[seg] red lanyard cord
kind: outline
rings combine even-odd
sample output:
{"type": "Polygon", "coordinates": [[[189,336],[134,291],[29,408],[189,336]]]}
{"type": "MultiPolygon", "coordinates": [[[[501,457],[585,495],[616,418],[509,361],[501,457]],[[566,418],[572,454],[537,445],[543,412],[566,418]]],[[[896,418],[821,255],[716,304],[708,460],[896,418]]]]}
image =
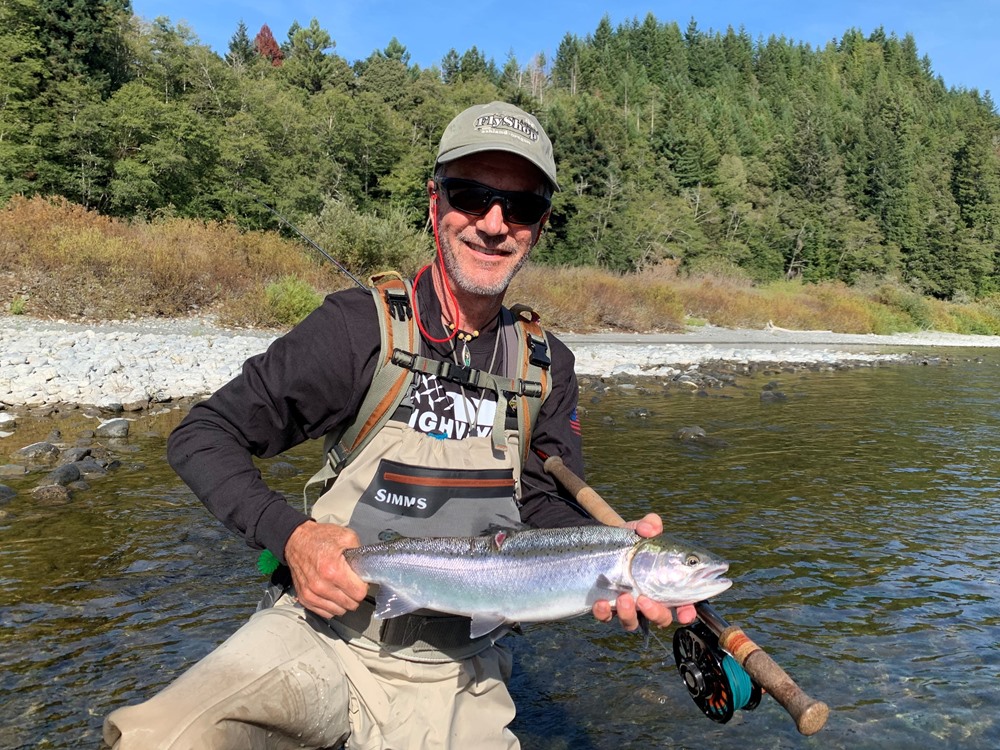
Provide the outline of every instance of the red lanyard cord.
{"type": "MultiPolygon", "coordinates": [[[[450,299],[457,313],[458,307],[456,298],[444,270],[445,266],[439,235],[437,216],[437,202],[435,193],[432,197],[432,204],[431,217],[433,233],[438,258],[442,272],[442,281],[446,294],[450,299]]],[[[417,301],[417,285],[424,272],[431,268],[430,263],[421,268],[415,276],[413,285],[414,309],[414,318],[422,335],[429,341],[433,343],[445,343],[455,338],[459,328],[456,313],[456,324],[449,335],[444,338],[435,338],[430,335],[421,321],[417,301]]],[[[446,305],[442,304],[442,310],[447,312],[446,305]]]]}

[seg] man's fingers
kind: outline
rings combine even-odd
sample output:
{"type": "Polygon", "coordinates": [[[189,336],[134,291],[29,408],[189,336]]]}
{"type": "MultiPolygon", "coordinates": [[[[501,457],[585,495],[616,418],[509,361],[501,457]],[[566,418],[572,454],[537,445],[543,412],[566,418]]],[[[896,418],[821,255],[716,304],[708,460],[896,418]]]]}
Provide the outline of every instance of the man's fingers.
{"type": "Polygon", "coordinates": [[[637,603],[637,607],[648,620],[654,625],[658,627],[667,627],[673,620],[673,616],[670,608],[663,605],[645,596],[639,596],[637,603]]]}
{"type": "MultiPolygon", "coordinates": [[[[616,600],[613,607],[610,601],[598,601],[593,605],[592,612],[595,618],[603,622],[609,622],[617,615],[623,629],[630,632],[639,628],[639,614],[644,615],[655,627],[666,627],[674,621],[675,615],[672,609],[641,594],[636,600],[630,593],[623,593],[616,600]]],[[[686,624],[696,619],[696,612],[693,605],[685,605],[677,609],[676,618],[679,623],[686,624]]]]}
{"type": "Polygon", "coordinates": [[[692,623],[697,619],[697,611],[695,605],[691,604],[689,605],[684,605],[676,609],[676,614],[677,620],[680,624],[685,625],[692,623]]]}
{"type": "Polygon", "coordinates": [[[306,522],[297,527],[286,544],[285,555],[291,571],[298,601],[305,607],[316,614],[327,619],[355,610],[367,594],[367,584],[360,579],[344,558],[343,551],[358,544],[357,535],[351,529],[334,525],[306,522]]]}
{"type": "Polygon", "coordinates": [[[598,601],[593,605],[592,612],[595,618],[600,621],[605,623],[610,622],[614,618],[614,613],[610,603],[605,600],[598,601]]]}
{"type": "Polygon", "coordinates": [[[344,614],[348,611],[355,611],[360,604],[353,597],[338,589],[328,589],[321,592],[307,586],[304,591],[296,590],[296,598],[303,607],[326,619],[344,614]]]}
{"type": "Polygon", "coordinates": [[[629,594],[625,593],[620,595],[616,601],[616,611],[623,629],[630,632],[638,629],[639,625],[635,599],[629,594]]]}
{"type": "Polygon", "coordinates": [[[657,536],[663,532],[662,520],[659,515],[653,513],[649,513],[641,519],[627,523],[626,527],[634,530],[640,536],[647,538],[657,536]]]}

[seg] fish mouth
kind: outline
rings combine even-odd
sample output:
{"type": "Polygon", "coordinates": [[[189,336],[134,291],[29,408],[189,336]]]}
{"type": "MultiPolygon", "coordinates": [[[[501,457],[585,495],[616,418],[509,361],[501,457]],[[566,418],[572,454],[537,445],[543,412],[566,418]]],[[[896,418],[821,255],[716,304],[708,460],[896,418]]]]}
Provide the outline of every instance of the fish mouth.
{"type": "Polygon", "coordinates": [[[696,574],[695,579],[700,581],[727,580],[720,577],[728,571],[729,567],[728,563],[718,563],[713,565],[707,565],[696,574]]]}
{"type": "Polygon", "coordinates": [[[732,585],[733,581],[727,578],[720,577],[710,581],[706,581],[702,589],[705,593],[700,598],[707,599],[717,595],[729,589],[732,585]]]}
{"type": "Polygon", "coordinates": [[[729,569],[728,564],[722,563],[713,565],[708,565],[701,569],[693,572],[689,579],[669,596],[658,597],[655,592],[648,592],[647,595],[664,605],[671,607],[677,607],[695,603],[714,597],[730,588],[734,584],[732,580],[721,576],[729,569]]]}
{"type": "Polygon", "coordinates": [[[722,575],[728,571],[729,566],[726,562],[714,565],[706,566],[698,577],[698,585],[695,587],[700,591],[704,592],[700,598],[707,599],[717,595],[725,591],[731,587],[734,582],[730,579],[726,578],[722,575]]]}
{"type": "Polygon", "coordinates": [[[732,580],[725,578],[716,578],[709,580],[704,580],[685,587],[683,591],[671,600],[659,600],[653,594],[652,598],[669,607],[677,607],[692,604],[712,598],[724,592],[732,586],[732,580]]]}

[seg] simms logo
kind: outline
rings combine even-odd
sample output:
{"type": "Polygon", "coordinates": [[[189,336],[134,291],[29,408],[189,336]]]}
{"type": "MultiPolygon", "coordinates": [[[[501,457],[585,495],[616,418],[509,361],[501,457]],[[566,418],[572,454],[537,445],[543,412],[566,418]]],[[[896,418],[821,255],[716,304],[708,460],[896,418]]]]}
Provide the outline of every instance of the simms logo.
{"type": "Polygon", "coordinates": [[[538,140],[540,133],[525,119],[507,115],[488,114],[479,117],[475,122],[474,127],[478,130],[484,130],[488,132],[493,132],[497,129],[508,130],[526,137],[533,142],[538,140]]]}
{"type": "Polygon", "coordinates": [[[383,504],[408,508],[415,507],[420,510],[425,510],[427,507],[427,499],[422,497],[414,497],[402,494],[392,493],[383,488],[377,490],[375,494],[375,498],[378,502],[383,504]]]}

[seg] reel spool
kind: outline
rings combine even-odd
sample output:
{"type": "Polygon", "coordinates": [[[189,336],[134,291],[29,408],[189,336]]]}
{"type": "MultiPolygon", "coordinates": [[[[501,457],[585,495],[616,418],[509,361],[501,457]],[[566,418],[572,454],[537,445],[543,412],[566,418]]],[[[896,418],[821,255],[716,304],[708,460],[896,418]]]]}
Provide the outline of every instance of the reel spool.
{"type": "Polygon", "coordinates": [[[673,647],[676,664],[689,693],[696,704],[707,717],[718,723],[727,723],[738,709],[754,710],[761,700],[762,690],[731,655],[724,652],[719,645],[718,636],[701,622],[696,622],[691,625],[676,628],[673,638],[673,647]]]}

